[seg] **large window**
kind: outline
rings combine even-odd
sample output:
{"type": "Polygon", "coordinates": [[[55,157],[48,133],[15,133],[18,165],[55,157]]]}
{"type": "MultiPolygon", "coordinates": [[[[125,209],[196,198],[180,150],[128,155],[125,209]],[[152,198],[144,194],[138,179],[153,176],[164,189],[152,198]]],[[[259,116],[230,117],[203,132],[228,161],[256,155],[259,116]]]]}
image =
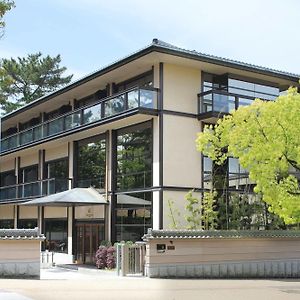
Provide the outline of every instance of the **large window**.
{"type": "Polygon", "coordinates": [[[218,75],[203,73],[202,80],[202,92],[204,92],[201,96],[201,104],[200,108],[202,113],[204,113],[212,111],[225,113],[229,113],[233,110],[241,106],[249,106],[256,97],[264,100],[273,100],[278,96],[280,91],[279,88],[269,83],[260,83],[255,81],[255,79],[242,79],[230,74],[218,75]]]}
{"type": "Polygon", "coordinates": [[[18,228],[33,229],[36,227],[37,227],[37,219],[19,219],[18,222],[18,228]]]}
{"type": "Polygon", "coordinates": [[[266,100],[274,100],[279,94],[279,88],[268,85],[265,85],[237,79],[229,78],[228,81],[228,92],[236,94],[243,95],[266,100]]]}
{"type": "Polygon", "coordinates": [[[28,166],[21,169],[20,170],[19,183],[23,184],[19,186],[19,197],[24,197],[39,196],[41,191],[39,182],[38,181],[38,165],[31,165],[33,166],[28,166]]]}
{"type": "Polygon", "coordinates": [[[67,224],[67,220],[57,219],[46,219],[45,222],[45,238],[46,236],[45,245],[45,249],[50,251],[67,253],[68,243],[68,238],[67,240],[68,235],[67,231],[68,229],[67,224]]]}
{"type": "Polygon", "coordinates": [[[218,212],[218,229],[252,230],[255,229],[284,229],[285,226],[282,220],[268,211],[268,205],[261,200],[261,195],[255,194],[253,190],[254,184],[249,178],[249,172],[241,166],[238,159],[230,157],[221,165],[215,164],[210,158],[203,156],[202,172],[203,176],[203,188],[207,191],[216,190],[215,202],[216,200],[216,209],[218,212]]]}
{"type": "Polygon", "coordinates": [[[138,76],[125,81],[117,84],[117,85],[114,86],[114,92],[116,93],[121,92],[128,89],[136,87],[152,87],[153,85],[153,72],[151,71],[146,73],[145,73],[138,76]]]}
{"type": "Polygon", "coordinates": [[[16,179],[15,175],[14,170],[13,170],[1,173],[0,174],[0,185],[1,187],[8,186],[16,184],[16,179]]]}
{"type": "Polygon", "coordinates": [[[5,229],[13,229],[14,227],[14,220],[12,219],[4,219],[0,220],[0,228],[5,229]]]}
{"type": "Polygon", "coordinates": [[[12,171],[5,172],[0,174],[0,187],[2,187],[0,190],[0,200],[14,199],[17,195],[16,194],[16,186],[14,186],[16,183],[16,179],[15,175],[14,170],[10,170],[12,171]]]}
{"type": "Polygon", "coordinates": [[[44,183],[46,186],[47,193],[49,194],[61,192],[67,190],[68,188],[69,167],[68,158],[64,158],[58,160],[50,161],[46,163],[46,167],[45,169],[47,173],[45,177],[48,179],[44,183]]]}
{"type": "Polygon", "coordinates": [[[147,192],[145,193],[141,193],[123,194],[117,195],[116,223],[116,227],[117,231],[116,238],[117,241],[126,240],[134,241],[141,240],[141,238],[147,231],[147,229],[151,227],[152,222],[151,218],[151,214],[152,192],[147,192]]]}
{"type": "Polygon", "coordinates": [[[131,190],[148,187],[151,187],[152,183],[152,130],[151,121],[146,123],[141,124],[128,128],[119,130],[117,136],[117,190],[131,190]]]}
{"type": "Polygon", "coordinates": [[[104,136],[98,136],[83,140],[78,142],[77,169],[77,187],[88,187],[92,186],[99,189],[105,189],[106,161],[106,141],[104,136]]]}
{"type": "Polygon", "coordinates": [[[117,140],[116,175],[117,191],[124,192],[117,195],[116,204],[116,240],[129,240],[133,241],[140,240],[152,223],[152,192],[138,192],[138,190],[150,188],[152,185],[152,122],[146,122],[141,124],[118,130],[117,133],[117,140]],[[125,191],[133,191],[130,193],[125,193],[125,191]]]}

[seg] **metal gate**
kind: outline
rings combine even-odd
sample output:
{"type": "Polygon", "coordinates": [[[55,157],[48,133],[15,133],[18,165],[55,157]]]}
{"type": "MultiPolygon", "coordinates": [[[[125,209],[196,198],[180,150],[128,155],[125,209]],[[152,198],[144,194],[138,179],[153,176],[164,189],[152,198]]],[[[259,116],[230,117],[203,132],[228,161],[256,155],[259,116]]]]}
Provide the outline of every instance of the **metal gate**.
{"type": "Polygon", "coordinates": [[[117,272],[119,276],[126,276],[135,275],[144,276],[145,255],[146,249],[146,244],[143,242],[137,242],[131,245],[127,244],[117,244],[117,272]]]}

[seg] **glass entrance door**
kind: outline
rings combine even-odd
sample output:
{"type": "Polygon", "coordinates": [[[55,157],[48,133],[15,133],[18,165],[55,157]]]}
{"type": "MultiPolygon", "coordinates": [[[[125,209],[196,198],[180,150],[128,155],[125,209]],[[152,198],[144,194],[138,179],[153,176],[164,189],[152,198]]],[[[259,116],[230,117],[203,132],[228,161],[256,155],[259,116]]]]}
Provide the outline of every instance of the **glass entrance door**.
{"type": "Polygon", "coordinates": [[[95,255],[100,243],[104,238],[104,224],[86,223],[79,223],[75,225],[76,227],[76,259],[78,263],[89,264],[94,264],[95,260],[95,255]]]}

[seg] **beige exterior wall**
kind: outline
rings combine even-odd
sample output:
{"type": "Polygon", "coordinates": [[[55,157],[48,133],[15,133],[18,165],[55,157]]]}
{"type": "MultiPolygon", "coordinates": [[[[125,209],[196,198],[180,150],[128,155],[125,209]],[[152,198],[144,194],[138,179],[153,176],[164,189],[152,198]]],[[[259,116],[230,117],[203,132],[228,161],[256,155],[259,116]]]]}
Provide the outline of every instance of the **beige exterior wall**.
{"type": "Polygon", "coordinates": [[[197,114],[197,95],[200,91],[201,83],[201,73],[200,69],[188,68],[183,66],[167,64],[164,64],[164,76],[163,80],[164,84],[163,89],[164,109],[197,114]]]}
{"type": "Polygon", "coordinates": [[[146,263],[161,264],[188,264],[211,263],[237,262],[240,261],[261,261],[266,260],[291,259],[300,259],[300,238],[263,238],[219,239],[221,238],[193,239],[184,238],[182,239],[173,239],[169,238],[167,239],[151,240],[147,249],[146,258],[146,263]],[[175,246],[175,250],[168,250],[168,247],[164,253],[157,253],[156,244],[165,244],[168,246],[175,246]]]}
{"type": "Polygon", "coordinates": [[[2,172],[14,170],[15,166],[15,162],[14,159],[6,160],[5,160],[1,158],[0,159],[0,172],[2,172]]]}
{"type": "Polygon", "coordinates": [[[197,119],[179,116],[164,115],[164,148],[163,159],[164,167],[164,185],[168,186],[189,187],[200,187],[201,181],[201,157],[200,153],[196,151],[196,147],[195,142],[197,134],[200,130],[200,125],[197,119]]]}
{"type": "Polygon", "coordinates": [[[159,67],[160,69],[159,63],[155,63],[153,67],[154,67],[153,73],[154,81],[153,83],[155,88],[159,88],[159,67]]]}
{"type": "Polygon", "coordinates": [[[40,247],[41,239],[33,239],[31,240],[19,238],[15,238],[10,240],[0,240],[0,278],[40,278],[40,247]]]}
{"type": "Polygon", "coordinates": [[[186,192],[182,191],[164,191],[163,194],[163,229],[171,229],[174,227],[173,220],[171,214],[171,209],[173,214],[175,214],[174,218],[175,222],[179,228],[185,228],[186,224],[184,217],[185,202],[185,198],[186,192]],[[176,215],[176,211],[180,212],[180,216],[176,215]],[[172,202],[173,204],[170,203],[172,202]]]}
{"type": "Polygon", "coordinates": [[[38,239],[37,241],[33,240],[29,241],[19,240],[14,240],[8,241],[4,240],[0,240],[0,263],[3,262],[7,263],[7,262],[11,261],[15,262],[20,261],[20,262],[29,261],[38,261],[39,263],[40,257],[40,242],[38,239]]]}
{"type": "Polygon", "coordinates": [[[154,118],[153,121],[153,186],[159,186],[159,164],[160,166],[159,157],[159,118],[154,118]]]}
{"type": "Polygon", "coordinates": [[[32,165],[38,164],[38,151],[34,152],[34,150],[32,153],[25,156],[26,155],[22,156],[21,157],[20,166],[21,168],[32,165]]]}
{"type": "Polygon", "coordinates": [[[44,210],[44,218],[67,218],[67,208],[65,207],[45,207],[44,210]]]}
{"type": "Polygon", "coordinates": [[[46,149],[45,154],[45,159],[46,163],[48,161],[55,160],[60,158],[67,157],[68,155],[68,145],[69,144],[65,143],[61,145],[60,144],[56,147],[54,148],[46,149]]]}
{"type": "Polygon", "coordinates": [[[88,206],[76,207],[75,210],[75,219],[104,219],[105,215],[105,209],[104,205],[96,205],[94,206],[88,206]]]}
{"type": "MultiPolygon", "coordinates": [[[[175,213],[175,214],[174,218],[178,228],[187,228],[187,223],[185,219],[186,215],[186,212],[185,207],[187,203],[185,197],[188,192],[189,191],[164,191],[163,194],[163,229],[174,229],[172,215],[171,217],[171,212],[170,208],[171,208],[173,213],[175,213]],[[176,213],[176,211],[180,213],[179,217],[176,213]],[[168,203],[173,202],[173,205],[168,203]]],[[[200,193],[198,193],[194,192],[193,195],[200,198],[200,193]]]]}
{"type": "Polygon", "coordinates": [[[38,217],[38,209],[37,207],[25,206],[19,206],[19,219],[37,219],[38,217]]]}
{"type": "Polygon", "coordinates": [[[0,218],[1,220],[6,219],[14,219],[14,206],[12,205],[1,205],[0,208],[0,218]]]}

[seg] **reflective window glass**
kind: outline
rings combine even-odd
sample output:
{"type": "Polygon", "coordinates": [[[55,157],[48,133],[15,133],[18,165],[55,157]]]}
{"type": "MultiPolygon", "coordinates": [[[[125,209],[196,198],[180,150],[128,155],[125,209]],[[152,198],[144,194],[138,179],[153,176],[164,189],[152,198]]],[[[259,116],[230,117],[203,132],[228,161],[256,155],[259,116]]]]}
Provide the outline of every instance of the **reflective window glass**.
{"type": "Polygon", "coordinates": [[[104,105],[105,109],[104,116],[105,114],[105,117],[111,116],[122,112],[125,110],[125,96],[124,94],[107,101],[106,101],[104,105]]]}
{"type": "Polygon", "coordinates": [[[93,122],[97,121],[101,119],[101,104],[100,104],[84,109],[83,112],[83,122],[84,124],[93,122]]]}
{"type": "Polygon", "coordinates": [[[119,241],[123,240],[128,241],[136,241],[141,240],[141,237],[147,232],[148,228],[151,228],[152,220],[151,214],[152,198],[152,192],[146,192],[144,193],[139,193],[121,194],[117,195],[116,222],[116,227],[117,231],[116,238],[119,241]]]}
{"type": "Polygon", "coordinates": [[[45,249],[49,251],[67,253],[68,243],[68,237],[67,228],[68,228],[67,224],[67,220],[47,219],[45,219],[45,235],[46,239],[44,243],[45,245],[45,249]]]}
{"type": "Polygon", "coordinates": [[[145,123],[118,132],[117,143],[117,189],[126,190],[145,187],[150,187],[152,184],[152,130],[151,123],[145,123]]]}
{"type": "Polygon", "coordinates": [[[78,143],[77,168],[77,187],[88,187],[92,186],[96,188],[105,189],[106,159],[106,143],[105,138],[97,136],[86,140],[83,140],[78,143]]]}

